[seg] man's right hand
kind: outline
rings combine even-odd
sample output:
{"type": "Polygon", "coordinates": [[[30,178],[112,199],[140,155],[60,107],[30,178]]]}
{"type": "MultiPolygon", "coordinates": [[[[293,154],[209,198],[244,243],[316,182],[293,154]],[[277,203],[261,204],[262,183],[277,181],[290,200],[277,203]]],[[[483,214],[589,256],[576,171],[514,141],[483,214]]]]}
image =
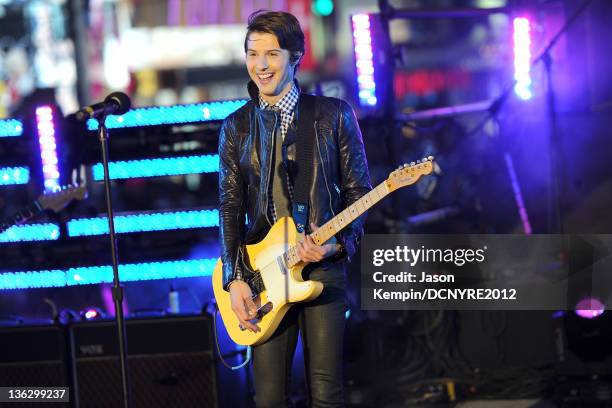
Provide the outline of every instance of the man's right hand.
{"type": "Polygon", "coordinates": [[[252,299],[252,292],[248,284],[243,281],[236,280],[230,284],[229,290],[231,299],[231,307],[240,322],[242,327],[253,332],[259,332],[260,328],[249,321],[256,317],[257,308],[252,299]]]}

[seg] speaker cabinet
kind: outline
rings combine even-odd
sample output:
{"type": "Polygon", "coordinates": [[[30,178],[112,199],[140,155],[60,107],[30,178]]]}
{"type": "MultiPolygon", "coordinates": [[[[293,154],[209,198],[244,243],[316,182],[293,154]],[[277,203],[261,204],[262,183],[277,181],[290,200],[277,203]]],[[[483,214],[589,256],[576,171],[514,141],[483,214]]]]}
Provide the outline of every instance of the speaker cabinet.
{"type": "MultiPolygon", "coordinates": [[[[9,387],[69,387],[69,376],[67,360],[66,333],[64,327],[56,325],[36,325],[34,326],[22,326],[0,327],[0,386],[9,387]]],[[[29,403],[21,402],[19,403],[4,403],[0,405],[8,407],[37,407],[41,408],[50,406],[58,408],[67,406],[67,403],[53,403],[35,402],[29,403]]]]}
{"type": "MultiPolygon", "coordinates": [[[[217,407],[216,371],[212,348],[211,321],[207,316],[185,316],[148,319],[132,319],[126,321],[129,372],[133,407],[137,408],[194,407],[217,407]]],[[[70,326],[70,344],[75,400],[75,407],[97,408],[122,406],[122,389],[116,326],[114,321],[79,322],[70,326]]]]}

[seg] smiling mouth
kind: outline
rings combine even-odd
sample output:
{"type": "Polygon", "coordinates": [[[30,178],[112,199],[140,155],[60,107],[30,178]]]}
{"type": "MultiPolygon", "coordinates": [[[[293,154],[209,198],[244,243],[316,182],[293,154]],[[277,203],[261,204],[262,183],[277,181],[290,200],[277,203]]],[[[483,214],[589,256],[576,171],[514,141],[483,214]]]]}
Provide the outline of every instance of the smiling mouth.
{"type": "Polygon", "coordinates": [[[270,82],[274,74],[272,73],[267,73],[265,74],[257,74],[257,76],[259,80],[262,84],[265,84],[270,82]]]}

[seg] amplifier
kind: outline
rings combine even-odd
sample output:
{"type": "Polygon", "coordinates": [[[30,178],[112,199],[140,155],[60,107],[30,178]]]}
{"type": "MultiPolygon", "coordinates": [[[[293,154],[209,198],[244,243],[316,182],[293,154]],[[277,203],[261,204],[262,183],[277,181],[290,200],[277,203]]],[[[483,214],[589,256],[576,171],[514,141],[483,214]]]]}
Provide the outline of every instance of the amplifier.
{"type": "MultiPolygon", "coordinates": [[[[216,372],[212,346],[211,318],[195,315],[170,317],[126,320],[126,327],[128,347],[128,361],[133,408],[186,407],[217,407],[216,372]]],[[[114,321],[101,321],[74,323],[69,328],[75,407],[97,408],[117,407],[122,405],[122,391],[116,326],[114,321]]]]}
{"type": "MultiPolygon", "coordinates": [[[[61,325],[47,325],[0,327],[0,386],[9,387],[69,387],[69,367],[66,361],[67,352],[66,331],[61,325]]],[[[12,407],[26,407],[33,406],[41,408],[51,406],[58,408],[67,406],[67,403],[51,403],[38,402],[34,403],[17,403],[13,404],[5,403],[1,406],[12,407]]]]}

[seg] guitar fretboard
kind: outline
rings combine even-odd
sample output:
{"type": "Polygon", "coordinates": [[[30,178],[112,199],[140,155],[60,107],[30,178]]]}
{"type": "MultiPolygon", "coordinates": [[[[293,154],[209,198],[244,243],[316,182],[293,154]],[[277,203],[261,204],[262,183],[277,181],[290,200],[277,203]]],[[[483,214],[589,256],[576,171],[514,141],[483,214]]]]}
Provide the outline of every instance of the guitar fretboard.
{"type": "MultiPolygon", "coordinates": [[[[374,205],[390,193],[385,181],[373,189],[322,226],[316,231],[310,235],[314,242],[318,245],[322,245],[336,234],[347,226],[374,205]]],[[[297,247],[293,246],[283,255],[286,266],[292,267],[301,261],[297,253],[297,247]]]]}

